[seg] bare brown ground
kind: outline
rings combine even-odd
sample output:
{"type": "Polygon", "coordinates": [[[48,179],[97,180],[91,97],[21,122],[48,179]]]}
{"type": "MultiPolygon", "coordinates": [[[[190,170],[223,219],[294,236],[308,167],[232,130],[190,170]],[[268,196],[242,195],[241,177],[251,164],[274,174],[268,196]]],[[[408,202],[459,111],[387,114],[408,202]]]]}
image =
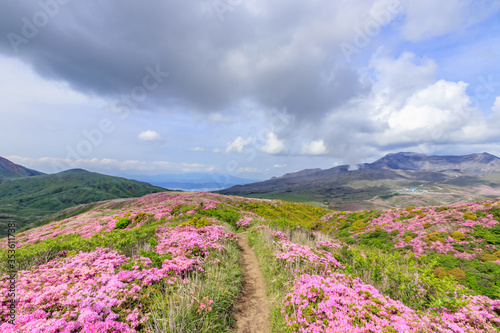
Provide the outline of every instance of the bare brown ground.
{"type": "Polygon", "coordinates": [[[259,268],[259,265],[253,249],[249,246],[246,234],[239,234],[239,239],[238,244],[241,251],[241,263],[243,276],[242,281],[242,291],[236,305],[237,333],[265,333],[269,332],[269,303],[266,296],[266,286],[265,281],[259,268]]]}

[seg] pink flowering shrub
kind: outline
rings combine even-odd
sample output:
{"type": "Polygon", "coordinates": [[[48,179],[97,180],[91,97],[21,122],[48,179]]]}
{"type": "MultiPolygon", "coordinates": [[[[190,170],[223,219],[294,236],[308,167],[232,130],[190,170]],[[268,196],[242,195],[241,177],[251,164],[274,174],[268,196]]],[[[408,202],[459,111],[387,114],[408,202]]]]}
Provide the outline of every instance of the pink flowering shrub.
{"type": "Polygon", "coordinates": [[[338,273],[333,273],[326,275],[302,275],[296,281],[292,292],[287,295],[283,301],[286,323],[293,331],[308,332],[448,332],[495,332],[500,326],[500,318],[497,312],[500,311],[500,301],[493,301],[483,297],[469,297],[467,306],[452,314],[442,310],[439,314],[430,313],[424,314],[416,312],[399,302],[382,295],[372,286],[364,284],[361,280],[338,273]]]}
{"type": "MultiPolygon", "coordinates": [[[[100,248],[91,252],[83,252],[65,257],[61,257],[27,271],[20,271],[18,281],[18,301],[17,306],[18,316],[14,326],[4,323],[0,326],[0,331],[17,330],[32,332],[35,328],[45,331],[57,327],[62,332],[75,332],[79,330],[86,332],[133,332],[148,320],[143,304],[147,296],[145,290],[150,286],[160,281],[169,284],[178,283],[178,277],[193,271],[203,271],[204,258],[213,250],[222,250],[225,243],[237,240],[233,233],[226,232],[222,226],[208,226],[200,229],[190,226],[181,226],[173,228],[157,228],[159,242],[155,249],[160,254],[165,254],[171,259],[165,259],[159,268],[153,266],[151,259],[143,257],[128,258],[114,250],[100,248]]],[[[9,310],[5,299],[1,299],[0,316],[3,322],[7,320],[9,310]]],[[[0,282],[0,293],[5,296],[9,287],[7,277],[3,276],[0,282]]],[[[71,253],[64,251],[59,254],[65,256],[71,253]]],[[[212,304],[208,300],[205,305],[212,304]]]]}
{"type": "Polygon", "coordinates": [[[342,248],[342,243],[341,245],[338,241],[332,240],[324,240],[326,241],[322,241],[318,242],[317,247],[318,248],[328,250],[338,251],[339,250],[342,248]]]}
{"type": "Polygon", "coordinates": [[[278,241],[282,241],[286,242],[290,240],[288,238],[283,232],[277,231],[272,234],[273,238],[278,241]]]}
{"type": "Polygon", "coordinates": [[[174,228],[158,228],[157,232],[159,236],[159,240],[156,249],[159,253],[168,253],[176,256],[186,254],[200,256],[208,255],[210,250],[220,249],[224,248],[223,243],[229,241],[235,241],[237,238],[234,233],[227,233],[224,227],[215,225],[198,228],[191,226],[181,226],[174,228]]]}
{"type": "Polygon", "coordinates": [[[247,218],[242,218],[236,223],[239,228],[245,230],[250,226],[250,222],[252,221],[252,217],[245,217],[247,218]]]}
{"type": "MultiPolygon", "coordinates": [[[[61,329],[70,331],[81,328],[87,331],[95,330],[94,325],[101,325],[105,322],[112,328],[127,328],[119,331],[129,332],[149,318],[142,316],[126,316],[118,312],[122,305],[128,304],[134,309],[141,309],[141,304],[136,300],[142,287],[149,284],[154,280],[169,278],[168,270],[148,269],[149,260],[142,260],[144,270],[114,272],[118,267],[128,261],[126,257],[108,249],[100,249],[90,253],[82,252],[76,255],[65,258],[59,258],[29,271],[20,271],[18,282],[18,298],[17,309],[19,316],[16,322],[16,328],[23,331],[30,331],[35,328],[42,331],[56,323],[61,329]]],[[[192,269],[193,262],[179,262],[179,270],[187,270],[192,269]]],[[[1,291],[2,295],[6,293],[7,285],[6,280],[2,278],[1,291]]],[[[7,308],[3,305],[0,312],[1,319],[6,319],[7,308]]],[[[5,329],[12,325],[3,324],[0,328],[5,329]]]]}
{"type": "Polygon", "coordinates": [[[285,269],[294,269],[299,272],[312,269],[317,272],[325,272],[338,267],[341,267],[340,263],[336,260],[330,252],[318,249],[314,249],[305,245],[294,244],[286,240],[283,240],[278,243],[279,250],[272,255],[277,259],[275,260],[282,261],[285,265],[285,269]]]}

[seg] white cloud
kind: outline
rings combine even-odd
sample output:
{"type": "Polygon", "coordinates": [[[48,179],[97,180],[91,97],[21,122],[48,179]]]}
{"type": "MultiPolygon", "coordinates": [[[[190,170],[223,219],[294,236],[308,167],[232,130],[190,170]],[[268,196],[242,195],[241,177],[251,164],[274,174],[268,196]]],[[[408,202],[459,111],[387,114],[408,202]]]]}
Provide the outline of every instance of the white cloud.
{"type": "Polygon", "coordinates": [[[500,96],[496,98],[493,106],[492,109],[495,113],[500,115],[500,96]]]}
{"type": "Polygon", "coordinates": [[[326,146],[323,140],[319,139],[311,142],[308,144],[304,144],[302,147],[301,152],[302,154],[311,155],[321,155],[326,154],[327,150],[326,146]]]}
{"type": "Polygon", "coordinates": [[[234,140],[235,141],[229,142],[227,144],[226,152],[235,152],[242,153],[246,145],[247,146],[251,141],[251,139],[250,138],[246,139],[243,139],[243,137],[239,136],[234,140]]]}
{"type": "MultiPolygon", "coordinates": [[[[391,152],[395,149],[419,152],[429,154],[448,150],[452,147],[465,144],[473,148],[474,144],[485,144],[500,139],[500,99],[495,100],[490,116],[485,116],[467,93],[468,83],[460,81],[435,80],[436,64],[430,59],[417,57],[410,53],[405,53],[395,59],[374,57],[371,62],[372,69],[377,75],[371,93],[363,97],[355,99],[327,117],[321,127],[315,131],[323,133],[330,154],[338,156],[351,164],[359,163],[366,155],[378,156],[382,153],[391,152]]],[[[314,145],[303,146],[302,153],[323,150],[319,142],[314,145]]]]}
{"type": "Polygon", "coordinates": [[[440,1],[424,0],[416,1],[404,0],[404,7],[406,11],[406,21],[401,30],[401,32],[405,38],[411,41],[416,41],[449,33],[460,28],[467,5],[467,1],[455,0],[440,1]]]}
{"type": "Polygon", "coordinates": [[[378,100],[385,99],[385,102],[397,103],[401,103],[410,96],[417,90],[422,89],[435,82],[435,74],[437,69],[437,65],[432,59],[424,58],[418,58],[414,53],[406,52],[394,59],[389,57],[382,57],[375,53],[370,62],[370,66],[376,74],[376,82],[373,87],[373,93],[377,94],[378,100]]]}
{"type": "Polygon", "coordinates": [[[267,153],[270,154],[277,154],[284,151],[285,148],[284,141],[279,139],[275,133],[271,131],[266,136],[266,141],[264,145],[261,149],[262,151],[267,153]]]}
{"type": "Polygon", "coordinates": [[[6,156],[5,158],[15,163],[37,170],[49,173],[55,173],[74,168],[82,168],[89,171],[102,172],[108,170],[135,171],[200,171],[209,172],[214,170],[214,166],[208,166],[204,164],[196,163],[157,161],[150,162],[134,160],[126,160],[122,161],[115,159],[106,158],[100,159],[95,158],[89,159],[78,159],[80,160],[50,157],[34,158],[18,156],[6,156]]]}
{"type": "Polygon", "coordinates": [[[138,135],[139,140],[144,141],[157,141],[161,140],[161,138],[160,134],[155,131],[151,130],[147,130],[142,132],[138,135]]]}
{"type": "Polygon", "coordinates": [[[195,152],[204,152],[205,150],[204,148],[198,147],[193,147],[195,148],[191,148],[188,150],[195,152]]]}
{"type": "Polygon", "coordinates": [[[238,173],[242,172],[245,173],[259,173],[262,171],[257,168],[251,167],[241,167],[239,168],[238,169],[238,173]]]}
{"type": "Polygon", "coordinates": [[[408,40],[413,41],[418,41],[455,32],[459,32],[485,18],[498,10],[500,4],[496,1],[446,0],[448,1],[421,0],[419,1],[405,0],[401,1],[406,13],[406,19],[401,31],[402,35],[408,40]]]}
{"type": "Polygon", "coordinates": [[[58,106],[62,106],[74,108],[81,107],[90,107],[93,105],[104,105],[104,101],[96,97],[89,97],[82,93],[72,90],[69,84],[64,82],[44,79],[37,75],[30,66],[17,59],[2,56],[0,58],[0,70],[3,79],[0,83],[0,89],[2,92],[2,106],[0,114],[12,112],[12,109],[16,109],[16,112],[27,112],[32,113],[33,105],[36,105],[38,109],[42,106],[48,106],[54,108],[58,106]]]}
{"type": "Polygon", "coordinates": [[[222,113],[211,113],[208,117],[209,120],[214,123],[229,123],[232,121],[234,121],[231,116],[225,115],[227,116],[220,114],[222,113]]]}
{"type": "Polygon", "coordinates": [[[223,151],[219,148],[215,148],[211,151],[214,153],[218,154],[222,152],[223,151]]]}
{"type": "Polygon", "coordinates": [[[273,167],[276,168],[283,168],[287,166],[287,164],[274,164],[273,167]]]}

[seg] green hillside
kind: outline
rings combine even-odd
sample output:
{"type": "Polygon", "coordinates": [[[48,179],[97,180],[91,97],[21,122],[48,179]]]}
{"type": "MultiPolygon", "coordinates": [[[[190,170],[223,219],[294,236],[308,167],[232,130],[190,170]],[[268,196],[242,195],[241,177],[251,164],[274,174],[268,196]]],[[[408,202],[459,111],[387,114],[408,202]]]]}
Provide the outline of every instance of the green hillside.
{"type": "Polygon", "coordinates": [[[2,226],[0,233],[0,237],[5,237],[5,224],[9,222],[16,222],[18,230],[28,225],[33,226],[42,224],[55,213],[68,208],[110,199],[138,197],[151,193],[161,192],[166,190],[146,183],[79,170],[49,175],[43,175],[13,180],[4,180],[0,185],[0,222],[2,226]]]}

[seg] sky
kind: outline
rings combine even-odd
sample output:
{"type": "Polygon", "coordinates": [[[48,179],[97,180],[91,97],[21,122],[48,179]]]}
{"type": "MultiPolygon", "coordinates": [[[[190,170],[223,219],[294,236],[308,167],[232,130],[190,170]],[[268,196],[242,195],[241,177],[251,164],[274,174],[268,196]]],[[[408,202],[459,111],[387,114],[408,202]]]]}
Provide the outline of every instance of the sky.
{"type": "Polygon", "coordinates": [[[260,180],[307,168],[330,168],[338,165],[371,162],[389,153],[408,151],[433,155],[456,155],[485,152],[500,156],[500,1],[436,0],[308,0],[193,0],[189,1],[131,0],[88,1],[66,0],[1,0],[0,8],[0,155],[26,167],[49,173],[77,167],[113,175],[150,175],[200,172],[209,173],[220,179],[239,177],[260,180]]]}

